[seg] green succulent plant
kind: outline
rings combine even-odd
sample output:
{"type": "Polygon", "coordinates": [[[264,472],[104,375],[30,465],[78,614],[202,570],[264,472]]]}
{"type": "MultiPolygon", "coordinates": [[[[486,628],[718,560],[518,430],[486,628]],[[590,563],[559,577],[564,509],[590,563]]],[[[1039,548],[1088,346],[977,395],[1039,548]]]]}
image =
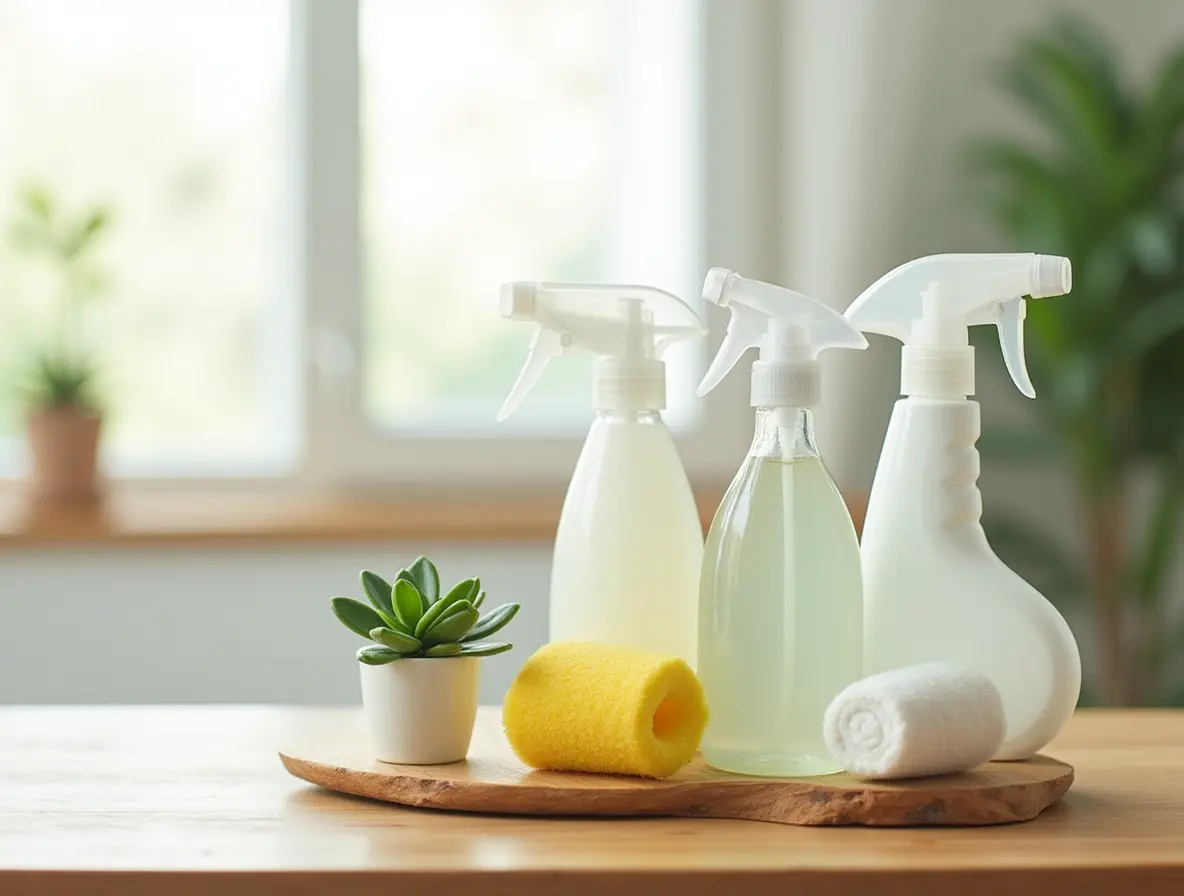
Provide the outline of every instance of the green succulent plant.
{"type": "Polygon", "coordinates": [[[357,656],[361,662],[371,665],[383,665],[402,658],[443,658],[461,656],[491,656],[511,650],[511,643],[482,641],[501,630],[512,620],[520,608],[518,603],[508,603],[482,614],[480,610],[485,598],[478,578],[464,579],[441,596],[438,570],[428,558],[421,556],[408,567],[399,571],[392,584],[368,569],[360,574],[361,584],[369,605],[351,597],[331,598],[333,612],[346,628],[375,643],[359,650],[357,656]]]}

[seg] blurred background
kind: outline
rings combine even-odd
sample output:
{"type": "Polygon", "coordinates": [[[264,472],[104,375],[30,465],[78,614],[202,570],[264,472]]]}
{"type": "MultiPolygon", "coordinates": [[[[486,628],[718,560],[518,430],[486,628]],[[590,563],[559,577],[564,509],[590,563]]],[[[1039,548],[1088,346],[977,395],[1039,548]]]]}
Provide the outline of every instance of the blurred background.
{"type": "MultiPolygon", "coordinates": [[[[1166,0],[486,0],[0,0],[0,497],[9,502],[0,531],[0,702],[356,701],[353,639],[329,615],[327,597],[357,592],[356,570],[394,571],[427,552],[450,580],[480,574],[495,602],[522,601],[513,653],[488,660],[483,699],[498,701],[518,665],[545,637],[550,525],[591,416],[587,358],[559,358],[514,418],[496,427],[492,419],[524,359],[531,328],[496,317],[497,284],[510,278],[652,283],[695,302],[707,266],[726,266],[809,293],[841,309],[878,275],[912,257],[946,251],[1040,251],[1072,257],[1073,296],[1028,304],[1027,344],[1038,400],[1022,399],[1005,375],[991,333],[978,334],[985,526],[1000,555],[1062,608],[1083,646],[1087,703],[1184,704],[1184,612],[1179,564],[1184,450],[1184,5],[1166,0]],[[312,538],[243,522],[295,495],[321,511],[312,538]],[[505,523],[527,499],[543,508],[537,533],[507,538],[505,523]],[[396,540],[350,524],[364,506],[398,521],[396,540]],[[145,496],[147,502],[131,536],[109,509],[145,496]],[[445,508],[460,522],[413,534],[424,507],[445,508]],[[95,456],[105,499],[96,503],[95,456]]],[[[870,351],[828,359],[821,449],[858,518],[897,389],[899,347],[877,337],[870,351]]],[[[672,357],[669,419],[708,518],[752,436],[745,375],[737,373],[701,403],[692,388],[726,321],[709,314],[714,338],[672,357]]]]}

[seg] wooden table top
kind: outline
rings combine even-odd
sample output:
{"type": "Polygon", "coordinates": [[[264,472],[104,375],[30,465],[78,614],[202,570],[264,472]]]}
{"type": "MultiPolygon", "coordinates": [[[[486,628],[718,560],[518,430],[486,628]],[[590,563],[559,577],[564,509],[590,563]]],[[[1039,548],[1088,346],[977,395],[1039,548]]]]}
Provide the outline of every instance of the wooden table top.
{"type": "Polygon", "coordinates": [[[275,750],[331,727],[360,732],[359,710],[262,707],[0,708],[0,894],[166,894],[170,896],[344,893],[462,893],[468,896],[539,893],[686,894],[873,894],[879,896],[949,893],[1057,896],[1184,894],[1184,711],[1081,711],[1047,752],[1077,766],[1077,780],[1064,802],[1029,824],[970,829],[802,828],[743,821],[659,819],[606,820],[493,817],[406,809],[318,790],[286,775],[275,750]]]}

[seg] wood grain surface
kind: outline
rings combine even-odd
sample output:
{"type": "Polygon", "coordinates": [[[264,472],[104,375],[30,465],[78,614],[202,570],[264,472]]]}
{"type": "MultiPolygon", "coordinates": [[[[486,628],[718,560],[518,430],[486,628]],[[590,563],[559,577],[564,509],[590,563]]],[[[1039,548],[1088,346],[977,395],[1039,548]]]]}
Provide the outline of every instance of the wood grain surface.
{"type": "Polygon", "coordinates": [[[286,774],[275,750],[333,731],[344,737],[362,737],[360,711],[353,709],[238,707],[37,708],[1,707],[0,712],[0,893],[4,896],[200,896],[310,896],[328,893],[462,893],[468,896],[726,894],[730,896],[918,896],[1070,896],[1180,896],[1184,891],[1184,713],[1172,711],[1080,711],[1047,751],[1076,767],[1076,781],[1060,803],[1026,824],[968,828],[803,827],[727,820],[668,818],[602,819],[474,815],[390,806],[313,787],[286,774]]]}
{"type": "Polygon", "coordinates": [[[1072,767],[1044,756],[1025,762],[991,763],[965,774],[903,782],[864,783],[846,774],[812,778],[778,780],[720,773],[698,759],[669,779],[660,781],[618,776],[532,771],[517,761],[504,737],[497,709],[481,710],[467,762],[434,766],[394,765],[374,761],[366,743],[346,732],[328,732],[311,743],[283,751],[280,759],[294,776],[332,790],[414,807],[516,815],[664,816],[737,819],[805,825],[931,826],[996,824],[1031,820],[1062,797],[1074,779],[1072,767]]]}

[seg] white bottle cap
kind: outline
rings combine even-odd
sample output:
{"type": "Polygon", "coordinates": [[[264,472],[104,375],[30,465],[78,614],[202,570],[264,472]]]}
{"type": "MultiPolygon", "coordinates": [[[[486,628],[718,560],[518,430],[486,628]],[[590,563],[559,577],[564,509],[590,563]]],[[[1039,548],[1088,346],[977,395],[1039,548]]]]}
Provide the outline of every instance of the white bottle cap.
{"type": "Polygon", "coordinates": [[[950,347],[905,344],[902,348],[900,390],[902,395],[913,397],[952,400],[965,398],[975,393],[974,350],[972,346],[950,347]]]}
{"type": "Polygon", "coordinates": [[[623,410],[660,410],[666,408],[666,386],[665,363],[655,359],[624,360],[608,356],[598,358],[593,365],[593,403],[595,408],[602,411],[623,410]]]}
{"type": "Polygon", "coordinates": [[[816,407],[821,401],[821,371],[819,362],[813,357],[813,350],[809,340],[807,323],[773,318],[768,323],[769,329],[761,339],[758,360],[753,363],[751,382],[751,405],[755,407],[816,407]]]}

